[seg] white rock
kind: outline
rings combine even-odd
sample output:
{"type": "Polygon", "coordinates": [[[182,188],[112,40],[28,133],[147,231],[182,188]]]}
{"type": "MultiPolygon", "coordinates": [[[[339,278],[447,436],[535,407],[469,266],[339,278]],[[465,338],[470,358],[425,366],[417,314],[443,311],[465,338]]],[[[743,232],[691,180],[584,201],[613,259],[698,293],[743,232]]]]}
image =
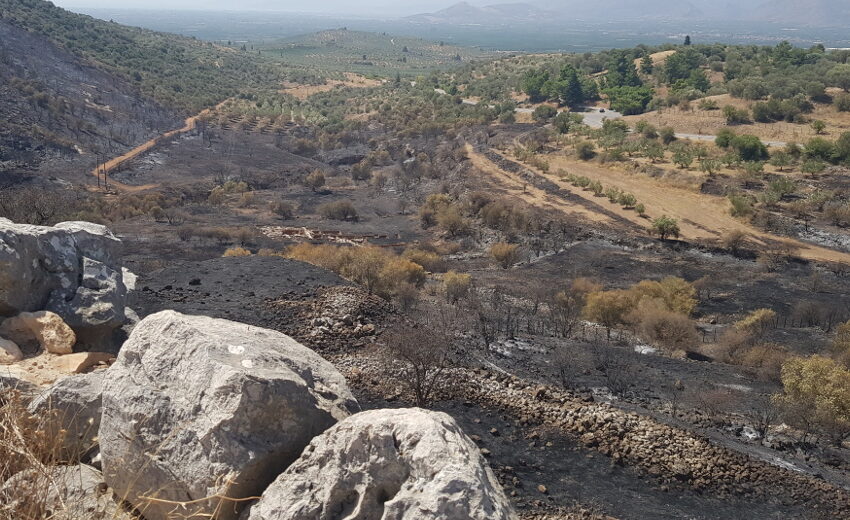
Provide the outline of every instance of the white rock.
{"type": "Polygon", "coordinates": [[[0,364],[8,365],[19,361],[23,359],[23,354],[16,343],[8,339],[0,338],[0,364]]]}
{"type": "Polygon", "coordinates": [[[96,445],[101,419],[102,388],[105,371],[100,371],[87,374],[70,376],[60,380],[38,396],[29,404],[28,409],[31,413],[45,418],[45,427],[53,438],[61,439],[64,454],[71,460],[75,460],[91,451],[96,445]]]}
{"type": "Polygon", "coordinates": [[[50,514],[50,520],[131,520],[132,516],[120,509],[111,492],[104,483],[101,473],[94,468],[86,465],[54,466],[45,472],[34,469],[23,471],[14,475],[0,487],[0,504],[4,505],[4,511],[17,511],[23,514],[31,508],[34,500],[43,505],[50,514]]]}
{"type": "MultiPolygon", "coordinates": [[[[185,502],[203,499],[180,511],[184,514],[209,514],[219,505],[220,499],[202,500],[220,494],[230,497],[258,496],[303,450],[311,439],[358,409],[341,373],[317,354],[281,333],[237,323],[167,311],[148,316],[136,326],[114,365],[107,370],[103,391],[103,412],[100,433],[101,458],[107,483],[141,511],[147,520],[165,520],[174,506],[162,501],[185,502]],[[153,496],[160,500],[153,502],[144,498],[153,496]]],[[[228,501],[217,518],[229,520],[238,513],[228,501]]]]}
{"type": "Polygon", "coordinates": [[[417,409],[368,411],[348,418],[313,440],[300,458],[270,486],[250,511],[249,520],[322,520],[329,518],[352,520],[441,520],[452,519],[493,520],[512,519],[516,516],[495,477],[475,445],[461,430],[455,421],[447,414],[417,409]]]}
{"type": "Polygon", "coordinates": [[[96,332],[102,334],[123,324],[126,294],[120,263],[120,241],[104,226],[83,222],[69,222],[50,227],[16,224],[6,219],[0,219],[0,316],[10,316],[23,312],[50,310],[55,312],[76,331],[96,332]]]}

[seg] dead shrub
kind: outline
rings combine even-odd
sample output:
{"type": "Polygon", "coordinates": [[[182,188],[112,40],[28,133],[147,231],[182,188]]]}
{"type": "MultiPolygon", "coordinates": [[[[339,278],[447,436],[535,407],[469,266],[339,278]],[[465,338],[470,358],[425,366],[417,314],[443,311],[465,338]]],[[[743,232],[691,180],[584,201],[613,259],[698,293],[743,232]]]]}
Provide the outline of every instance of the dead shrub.
{"type": "Polygon", "coordinates": [[[323,204],[318,208],[319,213],[325,218],[333,220],[358,222],[359,218],[358,212],[351,202],[347,201],[336,201],[323,204]]]}
{"type": "Polygon", "coordinates": [[[470,274],[458,273],[452,270],[443,275],[443,284],[447,300],[454,303],[465,297],[469,294],[472,279],[470,274]]]}
{"type": "Polygon", "coordinates": [[[791,356],[787,349],[783,346],[770,343],[765,343],[753,347],[743,352],[739,357],[739,364],[747,368],[750,373],[762,380],[767,381],[777,382],[781,381],[781,370],[782,366],[791,356]]]}
{"type": "Polygon", "coordinates": [[[405,250],[402,256],[407,259],[418,264],[428,271],[431,272],[444,272],[446,269],[446,262],[442,259],[440,255],[435,252],[412,247],[405,250]]]}
{"type": "Polygon", "coordinates": [[[446,372],[452,365],[453,348],[450,338],[442,331],[429,328],[403,327],[387,333],[385,352],[387,356],[396,366],[400,367],[399,373],[391,375],[403,386],[410,391],[417,406],[427,406],[443,386],[447,384],[446,372]]]}
{"type": "Polygon", "coordinates": [[[289,220],[293,219],[294,215],[294,207],[291,203],[281,200],[279,201],[275,201],[270,204],[270,211],[279,217],[284,220],[289,220]]]}
{"type": "Polygon", "coordinates": [[[237,203],[238,208],[248,208],[253,206],[255,202],[255,196],[254,192],[249,191],[243,193],[237,203]]]}
{"type": "Polygon", "coordinates": [[[290,247],[283,253],[285,257],[310,263],[332,271],[363,286],[371,293],[375,293],[386,298],[396,296],[400,288],[405,284],[412,284],[414,288],[422,286],[427,278],[423,267],[405,258],[401,258],[390,252],[374,246],[346,247],[327,245],[313,245],[304,243],[290,247]]]}
{"type": "Polygon", "coordinates": [[[396,288],[394,297],[397,304],[402,311],[407,312],[415,308],[419,298],[419,289],[411,283],[403,283],[396,288]]]}
{"type": "Polygon", "coordinates": [[[745,245],[747,241],[747,234],[740,230],[731,230],[724,235],[721,240],[721,246],[734,254],[738,254],[745,245]]]}
{"type": "Polygon", "coordinates": [[[716,343],[706,346],[701,349],[705,354],[716,360],[721,362],[734,364],[753,343],[752,337],[746,333],[731,327],[724,331],[716,343]]]}
{"type": "Polygon", "coordinates": [[[252,256],[252,253],[248,250],[244,248],[240,247],[231,247],[224,252],[223,257],[239,257],[252,256]]]}
{"type": "Polygon", "coordinates": [[[448,206],[438,211],[435,217],[437,225],[452,237],[462,236],[469,234],[471,227],[469,221],[463,217],[457,207],[453,206],[448,206]]]}
{"type": "Polygon", "coordinates": [[[754,339],[758,339],[764,336],[769,328],[775,326],[777,316],[775,311],[763,308],[752,311],[744,318],[735,323],[735,328],[739,331],[749,335],[754,339]]]}
{"type": "Polygon", "coordinates": [[[394,296],[400,287],[407,285],[411,285],[416,288],[422,287],[426,280],[426,274],[424,268],[420,265],[405,258],[394,257],[385,260],[384,264],[379,274],[380,280],[378,292],[387,297],[394,296]]]}
{"type": "Polygon", "coordinates": [[[667,309],[662,302],[655,300],[642,300],[628,318],[637,328],[641,337],[655,345],[660,346],[670,351],[679,350],[689,350],[699,342],[694,322],[685,315],[667,309]]]}
{"type": "Polygon", "coordinates": [[[491,246],[490,251],[491,255],[498,265],[504,269],[507,269],[520,261],[520,251],[518,245],[499,242],[491,246]]]}
{"type": "Polygon", "coordinates": [[[320,170],[316,170],[308,174],[304,179],[304,185],[310,189],[315,192],[321,188],[326,185],[326,179],[324,174],[320,170]]]}

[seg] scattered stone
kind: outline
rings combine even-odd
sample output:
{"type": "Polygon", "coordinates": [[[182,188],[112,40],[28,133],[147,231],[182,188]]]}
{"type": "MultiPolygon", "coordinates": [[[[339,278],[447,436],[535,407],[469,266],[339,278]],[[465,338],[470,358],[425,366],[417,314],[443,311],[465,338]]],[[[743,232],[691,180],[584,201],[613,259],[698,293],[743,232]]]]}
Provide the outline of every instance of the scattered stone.
{"type": "Polygon", "coordinates": [[[62,355],[72,353],[76,340],[75,332],[62,319],[59,315],[49,311],[39,311],[37,312],[23,312],[14,317],[5,319],[0,326],[0,336],[7,338],[24,347],[39,348],[50,353],[62,355]]]}
{"type": "MultiPolygon", "coordinates": [[[[223,502],[220,495],[239,498],[258,495],[290,464],[317,435],[359,408],[340,373],[319,355],[280,333],[229,321],[165,311],[147,317],[136,326],[114,365],[107,370],[103,390],[103,411],[99,442],[106,482],[149,520],[166,520],[175,503],[194,501],[181,511],[189,517],[209,515],[223,502]],[[159,501],[149,501],[143,497],[154,497],[159,501]]],[[[216,518],[231,520],[239,513],[228,502],[216,518]]]]}
{"type": "Polygon", "coordinates": [[[542,484],[541,484],[537,486],[538,493],[539,492],[543,494],[547,494],[548,492],[548,490],[546,486],[542,484]]]}
{"type": "Polygon", "coordinates": [[[443,413],[414,409],[368,411],[348,418],[313,440],[299,459],[270,486],[250,512],[247,520],[317,520],[325,518],[344,518],[417,520],[444,519],[496,520],[517,518],[494,475],[474,445],[451,417],[443,413]],[[339,513],[328,517],[330,510],[339,513]]]}

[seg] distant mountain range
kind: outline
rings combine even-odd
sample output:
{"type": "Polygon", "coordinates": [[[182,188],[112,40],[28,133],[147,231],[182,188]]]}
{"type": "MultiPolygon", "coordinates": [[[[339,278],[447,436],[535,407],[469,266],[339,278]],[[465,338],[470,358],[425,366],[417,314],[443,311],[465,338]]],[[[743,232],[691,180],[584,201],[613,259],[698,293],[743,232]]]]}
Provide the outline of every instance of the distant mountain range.
{"type": "Polygon", "coordinates": [[[461,2],[439,11],[414,15],[406,18],[408,22],[424,24],[477,25],[506,25],[522,23],[538,23],[543,24],[579,20],[596,21],[661,20],[682,21],[724,20],[728,21],[739,20],[767,21],[797,25],[835,26],[850,23],[850,0],[741,0],[734,2],[727,0],[716,1],[696,0],[534,0],[529,2],[511,3],[500,3],[478,7],[468,2],[461,2]]]}

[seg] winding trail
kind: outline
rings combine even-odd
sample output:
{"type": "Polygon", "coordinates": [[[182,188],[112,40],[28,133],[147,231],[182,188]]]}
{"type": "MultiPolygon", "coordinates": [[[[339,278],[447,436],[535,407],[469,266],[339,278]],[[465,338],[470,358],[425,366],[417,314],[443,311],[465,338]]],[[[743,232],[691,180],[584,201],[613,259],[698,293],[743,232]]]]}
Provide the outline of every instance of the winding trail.
{"type": "MultiPolygon", "coordinates": [[[[229,99],[220,103],[213,108],[207,108],[195,115],[185,119],[184,126],[180,128],[168,131],[138,146],[119,156],[115,157],[104,163],[99,165],[91,171],[91,175],[96,177],[107,176],[116,170],[125,163],[149,151],[165,140],[175,136],[192,131],[196,128],[198,121],[209,114],[214,110],[221,108],[229,99]]],[[[125,184],[109,178],[108,185],[119,191],[130,193],[143,191],[159,187],[159,184],[150,184],[138,186],[125,184]]]]}

